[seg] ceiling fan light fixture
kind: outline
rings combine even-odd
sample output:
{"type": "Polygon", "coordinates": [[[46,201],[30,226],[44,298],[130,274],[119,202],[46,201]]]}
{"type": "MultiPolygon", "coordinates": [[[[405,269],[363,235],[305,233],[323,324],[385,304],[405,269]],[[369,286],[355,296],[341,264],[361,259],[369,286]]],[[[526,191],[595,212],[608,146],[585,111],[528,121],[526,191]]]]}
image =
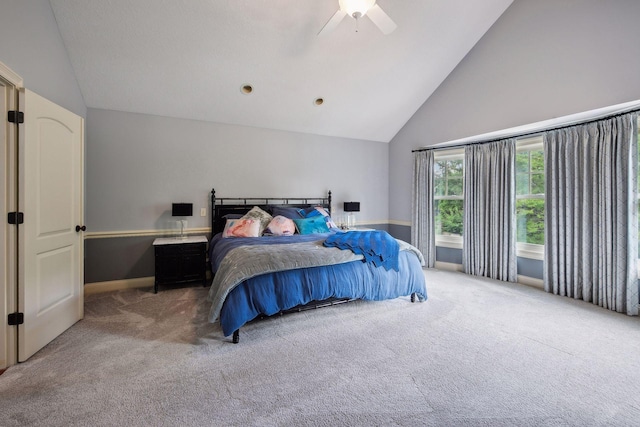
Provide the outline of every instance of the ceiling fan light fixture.
{"type": "Polygon", "coordinates": [[[341,10],[349,15],[355,19],[357,19],[365,15],[375,4],[377,0],[339,0],[340,11],[341,10]]]}
{"type": "Polygon", "coordinates": [[[358,32],[358,24],[359,18],[366,15],[380,30],[385,35],[389,34],[395,30],[398,26],[393,21],[374,0],[338,0],[339,4],[339,8],[329,20],[322,28],[318,34],[320,36],[327,34],[334,30],[340,23],[347,14],[356,21],[356,32],[358,32]]]}

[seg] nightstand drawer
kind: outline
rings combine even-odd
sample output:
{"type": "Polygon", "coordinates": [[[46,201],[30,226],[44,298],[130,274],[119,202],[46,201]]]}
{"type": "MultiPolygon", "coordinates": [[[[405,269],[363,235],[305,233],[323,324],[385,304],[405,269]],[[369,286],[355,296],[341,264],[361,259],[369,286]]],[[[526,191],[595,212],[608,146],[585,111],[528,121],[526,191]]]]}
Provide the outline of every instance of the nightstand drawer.
{"type": "Polygon", "coordinates": [[[155,246],[156,252],[156,257],[161,256],[180,256],[192,254],[199,254],[206,253],[206,243],[191,243],[189,244],[179,244],[161,245],[155,246]]]}
{"type": "Polygon", "coordinates": [[[207,241],[204,236],[196,236],[182,240],[178,239],[162,238],[154,240],[155,264],[155,275],[154,292],[157,292],[159,285],[172,284],[177,284],[200,281],[206,286],[206,253],[207,241]]]}

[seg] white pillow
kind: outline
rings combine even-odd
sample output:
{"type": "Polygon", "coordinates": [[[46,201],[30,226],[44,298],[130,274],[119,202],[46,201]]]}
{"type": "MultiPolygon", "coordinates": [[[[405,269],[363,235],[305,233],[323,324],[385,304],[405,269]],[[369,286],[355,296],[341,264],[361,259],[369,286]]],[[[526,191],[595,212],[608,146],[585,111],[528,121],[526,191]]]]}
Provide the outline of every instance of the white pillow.
{"type": "Polygon", "coordinates": [[[254,219],[258,220],[260,224],[260,228],[259,232],[261,236],[262,234],[273,218],[269,213],[263,210],[259,206],[254,206],[251,210],[244,215],[241,219],[254,219]]]}

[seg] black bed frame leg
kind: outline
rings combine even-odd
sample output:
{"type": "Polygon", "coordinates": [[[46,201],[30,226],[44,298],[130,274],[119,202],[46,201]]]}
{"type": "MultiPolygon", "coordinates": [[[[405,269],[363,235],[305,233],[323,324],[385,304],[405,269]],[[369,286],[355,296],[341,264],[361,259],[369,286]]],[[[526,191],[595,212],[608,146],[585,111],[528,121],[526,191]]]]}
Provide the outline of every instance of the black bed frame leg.
{"type": "Polygon", "coordinates": [[[411,302],[414,303],[416,299],[416,294],[415,292],[411,294],[411,302]]]}
{"type": "Polygon", "coordinates": [[[235,330],[233,334],[232,342],[235,344],[239,343],[239,330],[235,330]]]}

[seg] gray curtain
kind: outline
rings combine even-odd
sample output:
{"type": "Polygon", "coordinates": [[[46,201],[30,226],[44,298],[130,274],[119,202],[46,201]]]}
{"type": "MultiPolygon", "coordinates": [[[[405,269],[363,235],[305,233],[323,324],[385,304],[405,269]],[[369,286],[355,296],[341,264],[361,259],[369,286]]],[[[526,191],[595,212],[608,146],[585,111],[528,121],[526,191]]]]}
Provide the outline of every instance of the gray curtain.
{"type": "Polygon", "coordinates": [[[434,205],[434,155],[433,150],[418,151],[414,153],[412,213],[412,219],[411,236],[412,244],[420,250],[425,258],[426,266],[430,268],[434,267],[436,255],[435,238],[434,205]]]}
{"type": "Polygon", "coordinates": [[[544,137],[546,181],[545,216],[545,254],[544,273],[545,291],[591,302],[608,309],[633,315],[638,315],[638,289],[637,266],[638,249],[637,174],[637,114],[627,114],[619,117],[547,132],[544,137]]]}
{"type": "Polygon", "coordinates": [[[465,149],[463,265],[465,273],[502,280],[515,282],[517,278],[516,253],[515,186],[515,157],[516,153],[515,138],[483,144],[468,145],[465,149]]]}

